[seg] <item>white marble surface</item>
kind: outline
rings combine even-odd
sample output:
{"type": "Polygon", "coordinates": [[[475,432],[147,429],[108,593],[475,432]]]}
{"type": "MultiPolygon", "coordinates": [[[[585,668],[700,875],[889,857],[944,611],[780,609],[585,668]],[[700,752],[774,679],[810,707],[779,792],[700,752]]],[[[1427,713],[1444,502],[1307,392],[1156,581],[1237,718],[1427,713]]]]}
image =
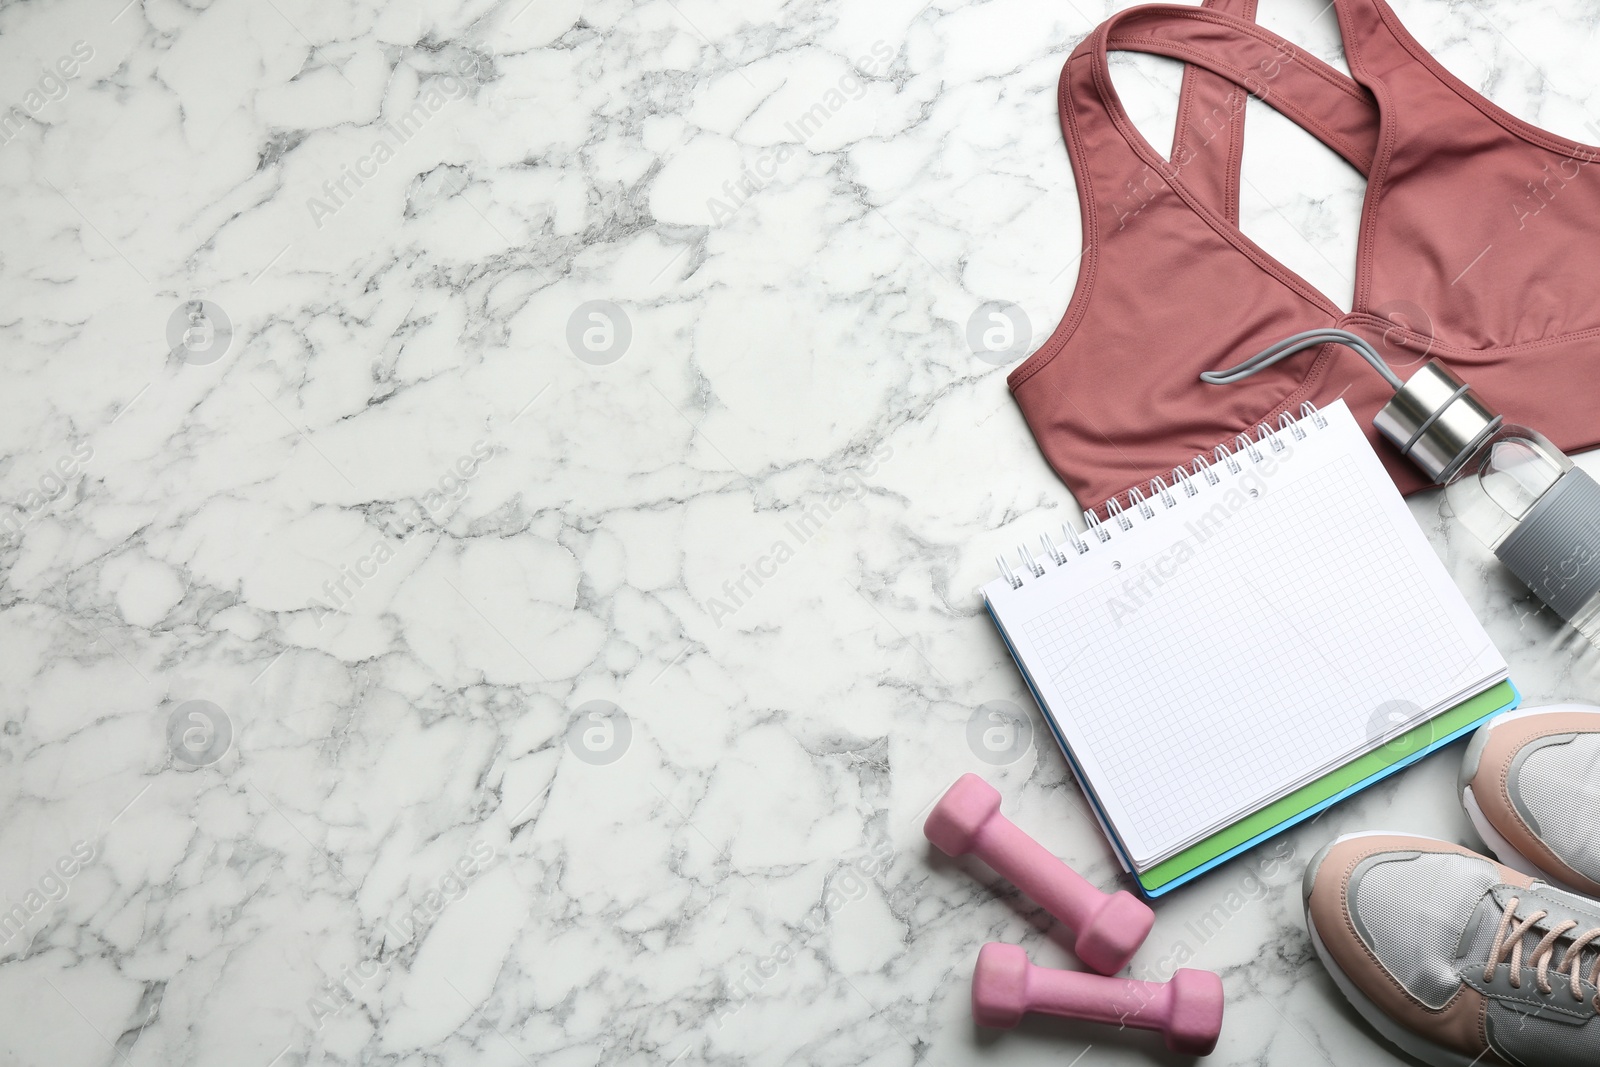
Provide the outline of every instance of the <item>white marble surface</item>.
{"type": "MultiPolygon", "coordinates": [[[[1027,697],[974,595],[998,551],[1071,511],[991,365],[968,350],[965,323],[984,300],[1015,301],[1041,340],[1069,298],[1079,218],[1052,102],[1060,62],[1110,7],[1094,0],[807,2],[501,0],[319,4],[303,0],[47,0],[0,9],[0,198],[5,384],[0,403],[0,498],[11,505],[0,561],[0,908],[22,921],[0,945],[0,1062],[7,1064],[1120,1064],[1164,1059],[1152,1035],[1032,1021],[1009,1035],[973,1031],[966,976],[983,940],[1022,941],[1043,964],[1070,962],[1045,919],[980,866],[930,857],[919,815],[959,772],[984,769],[1017,819],[1105,887],[1116,881],[1108,848],[1072,798],[1059,753],[1037,743],[1007,767],[980,764],[965,739],[976,706],[1027,697]],[[567,329],[590,300],[620,307],[631,338],[615,362],[576,359],[567,329]],[[189,301],[226,314],[232,335],[183,334],[189,301]],[[591,700],[620,706],[611,734],[578,714],[591,700]]],[[[1392,1056],[1340,1000],[1307,947],[1296,888],[1301,863],[1334,832],[1385,826],[1461,838],[1450,756],[1438,758],[1166,900],[1135,973],[1155,974],[1181,955],[1224,974],[1230,1010],[1215,1064],[1389,1063],[1392,1056]]],[[[1582,0],[1399,0],[1398,11],[1446,64],[1516,113],[1575,137],[1599,110],[1596,15],[1582,0]]],[[[1244,226],[1323,291],[1349,294],[1360,187],[1346,167],[1268,111],[1251,109],[1244,226]]],[[[1600,698],[1600,670],[1422,499],[1415,506],[1534,700],[1600,698]]],[[[1147,130],[1170,129],[1175,67],[1128,59],[1115,72],[1147,130]]],[[[1319,0],[1263,0],[1263,22],[1338,62],[1337,31],[1319,0]]]]}

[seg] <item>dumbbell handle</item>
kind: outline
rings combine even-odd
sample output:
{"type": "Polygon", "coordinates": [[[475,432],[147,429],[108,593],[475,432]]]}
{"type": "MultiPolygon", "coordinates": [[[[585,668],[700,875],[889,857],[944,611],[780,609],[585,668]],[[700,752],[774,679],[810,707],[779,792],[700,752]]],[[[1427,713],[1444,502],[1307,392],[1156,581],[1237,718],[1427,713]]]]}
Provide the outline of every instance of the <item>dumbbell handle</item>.
{"type": "Polygon", "coordinates": [[[1161,1030],[1166,1026],[1170,988],[1168,984],[1107,977],[1081,972],[1029,966],[1026,988],[1032,1011],[1102,1023],[1149,1030],[1161,1030]]]}
{"type": "Polygon", "coordinates": [[[978,832],[972,851],[1053,915],[1075,930],[1083,929],[1105,902],[1107,896],[1000,813],[995,811],[978,832]]]}

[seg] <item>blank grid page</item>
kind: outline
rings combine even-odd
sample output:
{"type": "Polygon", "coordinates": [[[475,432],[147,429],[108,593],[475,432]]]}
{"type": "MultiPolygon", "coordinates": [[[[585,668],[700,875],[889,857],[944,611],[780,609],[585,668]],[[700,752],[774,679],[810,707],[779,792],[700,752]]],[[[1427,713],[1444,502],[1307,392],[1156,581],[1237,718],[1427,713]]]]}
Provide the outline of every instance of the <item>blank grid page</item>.
{"type": "MultiPolygon", "coordinates": [[[[1441,568],[1431,552],[1422,560],[1397,535],[1394,514],[1376,499],[1366,471],[1348,452],[1299,471],[1293,456],[1250,497],[1234,494],[1236,511],[1205,522],[1209,500],[1185,501],[1158,521],[1164,530],[1154,553],[1110,563],[1109,577],[1071,592],[1023,625],[1038,671],[1048,678],[1076,739],[1094,770],[1096,790],[1112,794],[1118,831],[1137,864],[1175,852],[1429,715],[1484,680],[1485,664],[1499,659],[1463,604],[1446,604],[1424,567],[1441,568]]],[[[1114,540],[1093,553],[1119,554],[1114,540]]]]}

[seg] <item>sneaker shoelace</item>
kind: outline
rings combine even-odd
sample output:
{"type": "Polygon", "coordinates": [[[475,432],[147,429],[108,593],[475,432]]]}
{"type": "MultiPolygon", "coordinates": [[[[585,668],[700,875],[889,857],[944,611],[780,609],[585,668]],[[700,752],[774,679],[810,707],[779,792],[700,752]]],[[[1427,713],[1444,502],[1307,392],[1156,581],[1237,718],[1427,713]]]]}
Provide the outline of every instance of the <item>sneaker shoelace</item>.
{"type": "MultiPolygon", "coordinates": [[[[1512,987],[1520,989],[1524,938],[1549,912],[1540,909],[1520,920],[1515,915],[1521,899],[1512,896],[1508,901],[1489,953],[1483,979],[1485,983],[1492,982],[1499,965],[1509,963],[1509,981],[1512,987]]],[[[1566,920],[1548,930],[1529,955],[1529,962],[1536,967],[1536,984],[1540,994],[1549,995],[1554,991],[1550,979],[1550,969],[1556,944],[1579,926],[1575,920],[1566,920]]],[[[1576,1000],[1583,1001],[1581,959],[1583,951],[1600,939],[1600,926],[1573,937],[1554,973],[1569,977],[1571,995],[1576,1000]]],[[[1600,953],[1587,973],[1590,985],[1600,985],[1600,953]]],[[[1591,1001],[1591,1007],[1600,1015],[1600,992],[1591,1001]]]]}

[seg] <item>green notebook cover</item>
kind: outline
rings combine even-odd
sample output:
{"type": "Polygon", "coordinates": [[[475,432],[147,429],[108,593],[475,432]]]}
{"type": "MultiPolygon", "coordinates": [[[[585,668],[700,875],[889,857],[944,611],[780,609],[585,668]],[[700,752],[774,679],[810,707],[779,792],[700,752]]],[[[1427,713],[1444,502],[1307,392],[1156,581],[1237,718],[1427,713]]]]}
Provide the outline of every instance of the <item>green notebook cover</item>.
{"type": "Polygon", "coordinates": [[[1135,877],[1148,895],[1159,895],[1302,818],[1440,748],[1499,711],[1516,705],[1521,698],[1512,682],[1504,681],[1270,804],[1255,813],[1180,852],[1135,877]]]}

